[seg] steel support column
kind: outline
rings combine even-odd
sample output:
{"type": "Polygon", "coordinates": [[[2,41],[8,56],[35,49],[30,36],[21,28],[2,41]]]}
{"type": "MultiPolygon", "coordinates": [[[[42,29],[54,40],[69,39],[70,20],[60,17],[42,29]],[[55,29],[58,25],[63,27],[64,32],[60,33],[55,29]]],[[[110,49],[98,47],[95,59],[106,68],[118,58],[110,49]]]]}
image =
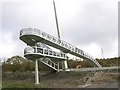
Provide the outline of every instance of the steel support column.
{"type": "Polygon", "coordinates": [[[35,84],[39,84],[39,77],[38,64],[38,60],[36,60],[35,65],[35,84]]]}

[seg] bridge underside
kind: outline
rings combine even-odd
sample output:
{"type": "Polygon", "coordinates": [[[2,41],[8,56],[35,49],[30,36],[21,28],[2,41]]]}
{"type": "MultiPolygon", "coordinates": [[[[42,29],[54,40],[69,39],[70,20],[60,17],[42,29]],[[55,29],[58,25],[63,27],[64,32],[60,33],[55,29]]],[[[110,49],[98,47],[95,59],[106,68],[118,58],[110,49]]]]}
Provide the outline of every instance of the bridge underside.
{"type": "Polygon", "coordinates": [[[32,54],[25,54],[24,57],[26,57],[26,58],[35,62],[36,59],[43,58],[48,58],[55,62],[61,62],[65,60],[63,59],[57,58],[48,56],[44,56],[39,54],[34,54],[36,53],[32,54]]]}

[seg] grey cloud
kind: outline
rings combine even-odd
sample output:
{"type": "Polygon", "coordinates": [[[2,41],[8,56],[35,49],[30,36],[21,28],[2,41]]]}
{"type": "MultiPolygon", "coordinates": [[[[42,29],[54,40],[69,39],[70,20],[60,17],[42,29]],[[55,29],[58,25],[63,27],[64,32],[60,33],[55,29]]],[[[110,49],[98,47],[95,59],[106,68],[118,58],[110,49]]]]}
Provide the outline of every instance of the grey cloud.
{"type": "MultiPolygon", "coordinates": [[[[106,2],[102,3],[98,2],[86,2],[81,4],[79,5],[78,3],[77,13],[72,18],[65,16],[63,12],[62,11],[61,12],[59,7],[57,8],[58,12],[58,16],[60,29],[61,36],[63,40],[77,46],[84,46],[88,45],[92,43],[95,43],[100,46],[98,47],[103,47],[108,52],[112,52],[114,48],[114,43],[117,39],[117,8],[116,4],[114,4],[110,2],[106,2]]],[[[55,20],[54,17],[54,13],[52,4],[49,0],[49,3],[45,4],[47,6],[40,4],[41,6],[40,7],[33,5],[35,4],[23,3],[3,3],[2,14],[3,33],[4,32],[12,32],[13,34],[13,42],[17,42],[18,44],[19,38],[19,30],[25,27],[31,27],[41,29],[46,32],[52,35],[57,37],[55,20]]],[[[21,46],[25,44],[21,43],[23,44],[19,46],[22,48],[21,46]]],[[[77,2],[80,3],[81,3],[80,0],[77,2]]],[[[71,15],[73,11],[71,9],[71,15]]],[[[63,6],[62,9],[64,9],[63,6]]]]}
{"type": "MultiPolygon", "coordinates": [[[[111,40],[113,40],[117,39],[118,35],[117,37],[117,8],[114,8],[113,6],[113,10],[103,7],[102,3],[88,3],[90,4],[85,4],[86,8],[85,6],[83,13],[79,13],[74,21],[73,21],[69,23],[67,23],[71,25],[66,25],[69,27],[64,26],[63,28],[64,28],[62,35],[63,33],[64,38],[68,38],[69,37],[72,42],[73,40],[73,43],[86,44],[88,44],[92,42],[95,42],[99,44],[103,44],[109,42],[107,43],[111,43],[111,40]],[[67,32],[64,31],[66,30],[67,32]]],[[[111,8],[111,6],[108,7],[111,8]]]]}

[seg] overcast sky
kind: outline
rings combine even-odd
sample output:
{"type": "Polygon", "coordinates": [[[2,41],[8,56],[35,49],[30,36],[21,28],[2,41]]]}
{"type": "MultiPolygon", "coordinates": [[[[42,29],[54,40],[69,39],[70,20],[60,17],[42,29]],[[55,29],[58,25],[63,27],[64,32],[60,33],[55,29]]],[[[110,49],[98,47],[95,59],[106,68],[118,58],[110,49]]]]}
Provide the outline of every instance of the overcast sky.
{"type": "MultiPolygon", "coordinates": [[[[118,56],[118,1],[116,0],[55,0],[58,17],[59,26],[60,28],[60,32],[62,40],[63,40],[83,50],[84,50],[96,58],[103,58],[102,51],[101,53],[101,48],[103,49],[104,55],[105,58],[114,57],[118,56]]],[[[22,55],[23,57],[23,52],[26,45],[25,43],[19,40],[19,34],[21,29],[24,28],[36,28],[46,32],[52,35],[57,37],[56,26],[55,22],[53,5],[52,0],[28,0],[30,1],[24,0],[25,1],[17,0],[12,0],[12,2],[11,2],[7,0],[5,1],[1,1],[0,4],[0,56],[1,58],[10,57],[16,55],[22,55]]]]}

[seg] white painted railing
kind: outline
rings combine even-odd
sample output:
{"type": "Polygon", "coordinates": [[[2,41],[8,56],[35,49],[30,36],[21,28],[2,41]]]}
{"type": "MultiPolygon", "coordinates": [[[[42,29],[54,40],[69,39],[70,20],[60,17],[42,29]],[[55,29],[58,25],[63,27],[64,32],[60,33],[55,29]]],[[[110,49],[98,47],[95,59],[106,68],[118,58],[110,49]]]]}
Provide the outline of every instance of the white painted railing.
{"type": "Polygon", "coordinates": [[[58,64],[55,63],[48,58],[40,58],[42,59],[38,59],[38,60],[51,68],[57,71],[59,67],[58,68],[58,64]]]}
{"type": "Polygon", "coordinates": [[[44,48],[36,47],[28,47],[26,48],[25,48],[24,52],[25,56],[27,54],[35,54],[36,53],[41,55],[44,56],[52,57],[56,58],[65,59],[63,60],[68,59],[68,56],[65,54],[67,53],[52,51],[54,50],[44,48]]]}
{"type": "Polygon", "coordinates": [[[93,62],[99,67],[101,67],[101,65],[96,61],[98,60],[96,60],[90,55],[84,51],[80,49],[79,49],[76,47],[62,40],[60,40],[60,39],[46,33],[38,29],[30,28],[25,28],[21,30],[20,33],[20,37],[24,36],[25,35],[34,35],[39,37],[45,40],[50,42],[55,46],[59,46],[63,48],[65,50],[66,50],[67,53],[70,53],[75,55],[79,57],[85,58],[92,61],[93,62]]]}

